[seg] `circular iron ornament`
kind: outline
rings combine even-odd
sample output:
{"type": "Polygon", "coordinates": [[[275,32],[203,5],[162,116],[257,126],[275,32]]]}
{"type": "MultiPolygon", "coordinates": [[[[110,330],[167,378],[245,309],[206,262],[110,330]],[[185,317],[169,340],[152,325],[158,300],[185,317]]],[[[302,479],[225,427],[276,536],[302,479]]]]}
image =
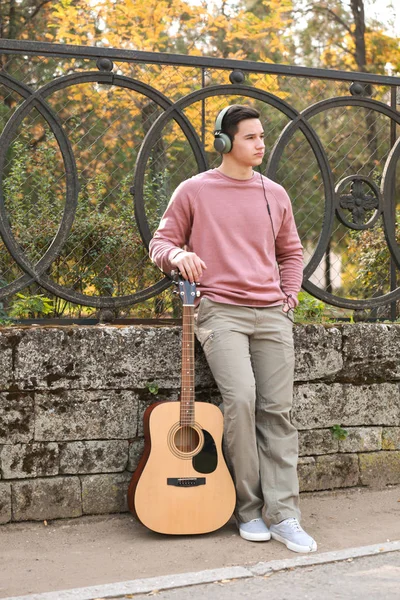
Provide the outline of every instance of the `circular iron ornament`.
{"type": "Polygon", "coordinates": [[[383,199],[383,216],[385,225],[385,237],[392,256],[395,261],[397,268],[400,269],[400,249],[396,237],[396,208],[394,200],[395,196],[396,169],[400,156],[400,137],[393,147],[387,159],[383,172],[381,188],[383,199]]]}
{"type": "MultiPolygon", "coordinates": [[[[296,131],[311,117],[328,109],[344,106],[352,106],[363,107],[380,113],[400,124],[400,114],[395,111],[385,104],[371,99],[348,96],[344,96],[321,101],[305,109],[300,113],[298,118],[287,125],[282,132],[270,158],[268,166],[268,172],[275,173],[286,144],[296,131]]],[[[315,259],[315,252],[304,271],[303,288],[314,296],[332,305],[352,309],[369,309],[389,303],[400,298],[400,288],[383,295],[365,300],[354,300],[340,297],[321,289],[308,280],[319,263],[315,259]],[[311,264],[314,268],[310,269],[311,264]]],[[[400,269],[400,255],[395,236],[394,225],[392,218],[392,198],[394,193],[390,191],[394,185],[395,165],[400,153],[399,139],[387,160],[383,173],[381,186],[383,201],[383,221],[385,234],[391,254],[395,259],[397,265],[400,269]]],[[[320,238],[325,244],[325,254],[332,231],[334,211],[330,210],[325,223],[320,238]]],[[[329,193],[334,197],[333,181],[329,193]]]]}
{"type": "MultiPolygon", "coordinates": [[[[8,74],[0,73],[0,83],[6,87],[14,91],[24,98],[28,98],[34,91],[26,85],[18,81],[8,74]]],[[[15,281],[0,288],[0,299],[16,293],[33,282],[34,279],[25,274],[17,279],[15,281]]],[[[0,197],[1,199],[2,182],[0,179],[0,197]]]]}
{"type": "MultiPolygon", "coordinates": [[[[281,99],[269,93],[256,88],[239,85],[234,85],[225,84],[210,87],[195,91],[179,100],[166,111],[156,119],[146,136],[140,149],[136,165],[133,189],[135,200],[135,212],[139,229],[144,243],[148,248],[152,235],[150,228],[146,218],[144,206],[144,196],[143,191],[146,165],[152,149],[162,130],[171,118],[175,118],[174,113],[178,110],[180,111],[197,102],[210,97],[233,95],[248,97],[259,100],[276,108],[282,112],[290,119],[295,119],[299,113],[287,103],[281,99]]],[[[306,122],[305,127],[309,132],[311,137],[313,137],[313,132],[306,122]]],[[[200,172],[206,170],[207,166],[206,161],[200,172]]]]}
{"type": "Polygon", "coordinates": [[[48,124],[55,137],[62,155],[66,174],[66,200],[61,223],[56,234],[47,250],[36,265],[32,265],[23,252],[13,235],[6,210],[2,189],[0,184],[0,230],[5,246],[15,261],[27,274],[0,289],[0,298],[12,295],[34,281],[38,282],[42,273],[48,268],[56,257],[67,238],[73,222],[76,208],[79,188],[76,166],[71,146],[59,120],[52,110],[38,94],[26,86],[21,85],[8,75],[0,74],[0,83],[16,91],[25,98],[24,102],[18,107],[9,120],[0,136],[0,172],[3,172],[5,162],[8,149],[13,139],[17,128],[32,108],[36,108],[48,124]]]}
{"type": "Polygon", "coordinates": [[[267,165],[267,174],[271,179],[275,178],[278,166],[287,142],[296,130],[300,129],[310,145],[319,166],[325,191],[325,212],[321,232],[314,252],[308,263],[304,268],[303,278],[306,279],[313,273],[320,263],[326,251],[326,241],[332,230],[334,218],[334,205],[333,176],[326,153],[319,138],[308,122],[303,117],[301,112],[298,116],[285,126],[281,133],[270,154],[267,165]]]}
{"type": "MultiPolygon", "coordinates": [[[[46,266],[41,265],[44,258],[34,268],[21,252],[12,235],[7,235],[7,246],[15,261],[28,273],[33,277],[35,281],[48,291],[57,296],[69,301],[87,306],[99,308],[118,308],[140,302],[152,297],[167,288],[171,282],[162,280],[144,290],[135,293],[131,295],[118,297],[106,296],[90,296],[60,285],[56,283],[42,271],[48,268],[55,257],[50,261],[46,260],[46,266]]],[[[129,89],[138,92],[154,101],[157,105],[164,109],[168,108],[173,104],[168,98],[150,86],[126,76],[114,75],[113,73],[96,71],[68,75],[55,80],[47,84],[34,93],[18,110],[24,109],[23,118],[33,102],[37,97],[39,103],[56,91],[74,85],[92,82],[107,84],[129,89]]],[[[197,135],[187,118],[177,111],[175,118],[187,137],[198,140],[197,135]]],[[[76,210],[67,213],[72,225],[76,210]]],[[[55,255],[59,253],[62,244],[57,244],[55,255]]],[[[64,228],[64,238],[68,237],[69,229],[64,228]]],[[[14,127],[20,123],[14,121],[14,127]]],[[[49,250],[54,247],[54,243],[49,250]]]]}
{"type": "Polygon", "coordinates": [[[336,187],[335,191],[336,195],[336,214],[343,225],[354,230],[365,230],[373,227],[381,214],[383,209],[380,190],[373,180],[360,175],[351,175],[341,180],[336,187]],[[353,221],[349,221],[346,217],[343,211],[347,209],[352,212],[353,221]],[[363,193],[362,188],[365,183],[373,193],[368,195],[363,193]],[[364,223],[365,213],[372,211],[374,210],[372,217],[364,223]],[[351,184],[351,189],[349,194],[342,194],[349,184],[351,184]]]}

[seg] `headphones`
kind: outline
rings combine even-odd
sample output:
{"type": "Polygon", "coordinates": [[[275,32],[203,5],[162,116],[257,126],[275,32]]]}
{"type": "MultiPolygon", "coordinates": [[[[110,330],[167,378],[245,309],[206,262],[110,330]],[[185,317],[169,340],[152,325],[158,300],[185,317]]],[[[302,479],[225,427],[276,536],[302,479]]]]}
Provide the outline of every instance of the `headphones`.
{"type": "Polygon", "coordinates": [[[232,141],[231,137],[227,134],[222,132],[222,125],[223,119],[228,110],[233,106],[230,105],[221,110],[217,117],[215,123],[214,138],[214,146],[215,150],[221,154],[226,154],[230,152],[232,148],[232,141]]]}

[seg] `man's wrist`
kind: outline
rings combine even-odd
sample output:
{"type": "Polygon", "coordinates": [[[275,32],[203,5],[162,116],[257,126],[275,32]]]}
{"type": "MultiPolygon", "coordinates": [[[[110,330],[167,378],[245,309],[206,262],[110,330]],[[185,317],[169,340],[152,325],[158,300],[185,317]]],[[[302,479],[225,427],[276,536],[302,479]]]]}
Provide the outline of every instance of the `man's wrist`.
{"type": "Polygon", "coordinates": [[[169,257],[169,261],[171,262],[180,254],[184,252],[186,252],[182,249],[175,249],[171,251],[169,257]]]}

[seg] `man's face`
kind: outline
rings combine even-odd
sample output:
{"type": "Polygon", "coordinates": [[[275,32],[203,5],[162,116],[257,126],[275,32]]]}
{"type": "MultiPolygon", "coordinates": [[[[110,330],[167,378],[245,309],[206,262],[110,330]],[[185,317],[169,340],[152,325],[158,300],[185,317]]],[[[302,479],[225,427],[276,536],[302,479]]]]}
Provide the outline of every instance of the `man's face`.
{"type": "Polygon", "coordinates": [[[238,123],[238,130],[234,137],[232,149],[229,155],[232,158],[241,166],[246,167],[253,167],[261,164],[265,150],[264,137],[264,133],[262,125],[259,119],[247,119],[243,120],[238,123]]]}

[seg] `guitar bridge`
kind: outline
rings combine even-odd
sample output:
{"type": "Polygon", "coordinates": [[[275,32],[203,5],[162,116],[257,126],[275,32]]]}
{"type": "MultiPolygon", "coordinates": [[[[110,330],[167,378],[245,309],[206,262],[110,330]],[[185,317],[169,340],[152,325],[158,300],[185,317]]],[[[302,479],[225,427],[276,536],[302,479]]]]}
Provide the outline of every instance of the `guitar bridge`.
{"type": "Polygon", "coordinates": [[[167,478],[167,485],[170,485],[180,487],[194,487],[202,485],[205,485],[206,481],[206,477],[185,477],[181,478],[167,478]]]}

